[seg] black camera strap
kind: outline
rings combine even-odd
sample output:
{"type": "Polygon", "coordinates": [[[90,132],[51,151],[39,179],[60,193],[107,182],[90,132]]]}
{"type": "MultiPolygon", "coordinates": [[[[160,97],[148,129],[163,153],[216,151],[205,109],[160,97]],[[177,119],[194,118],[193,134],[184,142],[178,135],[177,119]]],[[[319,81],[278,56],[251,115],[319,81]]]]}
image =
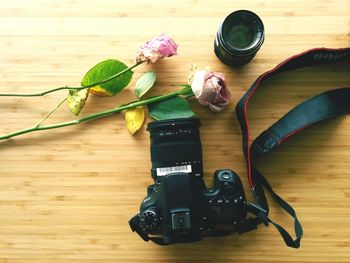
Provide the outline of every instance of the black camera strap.
{"type": "Polygon", "coordinates": [[[251,146],[251,155],[253,159],[266,154],[273,150],[293,135],[309,127],[314,124],[324,120],[344,114],[350,113],[350,87],[346,88],[341,88],[325,92],[310,99],[300,104],[290,111],[278,121],[258,136],[253,142],[251,146]]]}
{"type": "Polygon", "coordinates": [[[271,223],[278,230],[285,242],[289,247],[298,248],[303,234],[301,225],[293,208],[277,194],[273,190],[269,183],[265,178],[254,166],[253,160],[257,157],[267,154],[293,135],[317,122],[347,113],[350,113],[350,87],[328,91],[312,98],[301,104],[289,112],[282,118],[256,138],[254,142],[250,144],[251,139],[247,113],[247,108],[249,100],[253,93],[259,88],[264,81],[280,73],[296,69],[320,64],[335,63],[344,60],[350,60],[350,48],[335,49],[321,48],[315,48],[294,56],[284,61],[271,70],[259,76],[237,104],[236,109],[237,117],[241,127],[243,144],[243,150],[247,163],[248,177],[251,190],[256,200],[258,206],[262,207],[267,213],[256,212],[265,224],[271,223]],[[264,189],[268,191],[277,202],[294,220],[295,239],[281,226],[273,221],[268,217],[269,207],[265,196],[264,189]]]}

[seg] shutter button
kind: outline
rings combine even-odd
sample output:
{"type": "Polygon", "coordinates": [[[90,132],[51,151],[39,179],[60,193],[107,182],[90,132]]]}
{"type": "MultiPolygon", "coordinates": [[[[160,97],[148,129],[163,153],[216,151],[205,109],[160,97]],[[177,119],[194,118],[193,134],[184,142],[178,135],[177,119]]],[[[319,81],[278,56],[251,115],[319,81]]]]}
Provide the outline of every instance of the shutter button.
{"type": "Polygon", "coordinates": [[[231,175],[229,173],[225,173],[222,175],[225,180],[226,178],[226,180],[231,178],[231,175]]]}

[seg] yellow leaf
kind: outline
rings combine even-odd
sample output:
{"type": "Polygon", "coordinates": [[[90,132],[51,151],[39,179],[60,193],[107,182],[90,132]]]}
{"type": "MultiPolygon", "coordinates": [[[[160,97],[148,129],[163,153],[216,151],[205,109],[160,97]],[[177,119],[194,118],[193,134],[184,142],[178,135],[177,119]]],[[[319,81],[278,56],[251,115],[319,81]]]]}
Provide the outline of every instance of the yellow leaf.
{"type": "Polygon", "coordinates": [[[95,86],[91,88],[90,87],[89,92],[92,94],[99,96],[113,96],[113,94],[100,86],[95,86]]]}
{"type": "Polygon", "coordinates": [[[125,120],[127,128],[132,135],[141,128],[142,125],[144,121],[145,116],[144,109],[143,107],[136,107],[138,108],[134,108],[126,110],[125,115],[125,120]]]}
{"type": "Polygon", "coordinates": [[[67,99],[67,102],[70,109],[73,114],[78,115],[84,106],[86,101],[88,97],[88,89],[75,90],[71,89],[70,91],[69,89],[69,95],[67,99]]]}

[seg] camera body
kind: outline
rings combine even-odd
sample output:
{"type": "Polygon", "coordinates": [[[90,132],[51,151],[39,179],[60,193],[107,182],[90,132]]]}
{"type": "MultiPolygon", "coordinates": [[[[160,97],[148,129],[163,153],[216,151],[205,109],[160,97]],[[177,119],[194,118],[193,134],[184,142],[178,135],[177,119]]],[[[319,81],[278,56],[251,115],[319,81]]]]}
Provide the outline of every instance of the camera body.
{"type": "Polygon", "coordinates": [[[193,118],[151,122],[147,128],[151,135],[151,155],[152,167],[151,171],[154,183],[148,186],[147,195],[141,203],[140,212],[129,221],[131,229],[136,232],[146,241],[151,240],[156,243],[164,245],[173,243],[192,242],[201,240],[205,236],[219,236],[226,235],[234,231],[242,232],[246,223],[246,218],[248,209],[242,184],[237,174],[228,169],[217,170],[214,175],[214,183],[212,188],[207,188],[203,179],[202,156],[202,149],[199,134],[200,119],[193,118]]]}

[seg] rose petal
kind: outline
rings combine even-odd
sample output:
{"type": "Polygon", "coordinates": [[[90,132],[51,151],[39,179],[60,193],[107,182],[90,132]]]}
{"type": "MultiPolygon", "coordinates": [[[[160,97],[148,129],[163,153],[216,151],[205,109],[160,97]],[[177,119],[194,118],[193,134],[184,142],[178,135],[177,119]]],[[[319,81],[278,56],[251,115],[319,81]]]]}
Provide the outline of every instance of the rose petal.
{"type": "Polygon", "coordinates": [[[192,79],[191,87],[194,94],[196,98],[198,98],[200,97],[202,93],[205,80],[205,76],[207,72],[204,70],[200,71],[195,71],[195,72],[192,79]]]}
{"type": "Polygon", "coordinates": [[[204,101],[200,99],[198,99],[198,101],[201,105],[205,106],[209,105],[209,102],[204,101]]]}
{"type": "Polygon", "coordinates": [[[211,110],[215,112],[219,112],[223,110],[224,106],[228,104],[230,100],[230,91],[226,88],[224,75],[222,73],[214,72],[210,72],[203,70],[194,72],[192,81],[191,85],[193,92],[198,100],[199,103],[203,105],[207,105],[211,110]]]}
{"type": "Polygon", "coordinates": [[[209,104],[209,109],[212,111],[217,113],[222,111],[223,109],[224,108],[213,104],[209,104]]]}
{"type": "Polygon", "coordinates": [[[137,53],[136,61],[139,62],[145,62],[145,61],[154,63],[158,60],[163,58],[172,56],[177,54],[177,45],[173,39],[168,36],[164,34],[161,34],[161,35],[148,41],[142,46],[139,49],[137,53]]]}

